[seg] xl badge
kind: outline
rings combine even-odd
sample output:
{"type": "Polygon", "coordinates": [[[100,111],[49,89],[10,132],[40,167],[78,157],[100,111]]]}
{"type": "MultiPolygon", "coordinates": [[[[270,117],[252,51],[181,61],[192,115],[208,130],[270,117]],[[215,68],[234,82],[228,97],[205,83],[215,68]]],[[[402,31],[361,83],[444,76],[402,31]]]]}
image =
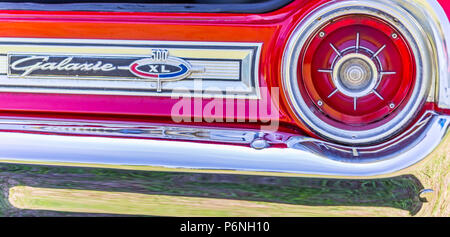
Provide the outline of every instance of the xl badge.
{"type": "Polygon", "coordinates": [[[68,55],[56,55],[36,54],[32,55],[28,54],[12,53],[8,53],[8,76],[12,77],[31,78],[39,78],[98,79],[129,79],[142,78],[148,81],[156,81],[156,90],[160,93],[162,89],[161,82],[175,81],[184,79],[190,76],[194,72],[203,72],[204,68],[194,68],[182,58],[170,56],[168,49],[153,49],[150,57],[122,56],[68,55]]]}
{"type": "Polygon", "coordinates": [[[181,58],[169,56],[168,50],[162,49],[153,49],[151,58],[140,59],[134,62],[129,66],[129,70],[135,75],[139,77],[148,79],[152,79],[157,81],[157,92],[161,91],[161,81],[174,81],[183,79],[189,76],[192,72],[197,71],[203,71],[203,69],[193,69],[190,64],[181,58]]]}

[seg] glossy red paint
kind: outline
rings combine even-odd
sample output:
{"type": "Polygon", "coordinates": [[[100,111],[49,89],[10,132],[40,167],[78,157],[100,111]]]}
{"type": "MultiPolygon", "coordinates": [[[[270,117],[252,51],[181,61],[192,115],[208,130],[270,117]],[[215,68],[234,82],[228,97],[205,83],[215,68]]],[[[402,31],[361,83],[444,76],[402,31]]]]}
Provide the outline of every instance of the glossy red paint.
{"type": "Polygon", "coordinates": [[[446,0],[437,0],[437,1],[442,7],[446,13],[448,17],[450,14],[450,1],[446,0]]]}
{"type": "MultiPolygon", "coordinates": [[[[56,12],[34,11],[0,11],[0,37],[49,38],[115,39],[126,40],[196,41],[229,42],[259,42],[263,43],[259,68],[260,85],[266,93],[261,94],[270,96],[271,88],[281,88],[281,59],[287,40],[297,24],[313,9],[330,0],[297,0],[286,6],[273,12],[261,14],[214,14],[192,13],[137,13],[83,12],[61,11],[56,12]]],[[[0,109],[3,115],[16,114],[29,116],[94,119],[101,120],[123,120],[156,121],[168,123],[174,123],[170,118],[171,108],[179,100],[165,97],[57,94],[0,92],[0,109]]],[[[249,101],[236,100],[231,103],[235,109],[239,104],[246,104],[245,116],[246,120],[279,119],[281,125],[288,129],[297,129],[297,132],[304,131],[313,137],[316,135],[294,119],[293,112],[289,109],[286,100],[280,90],[279,117],[273,114],[257,115],[251,112],[249,101]]],[[[248,127],[259,128],[261,122],[253,123],[212,123],[198,122],[192,124],[205,126],[248,127]]],[[[204,99],[202,103],[203,109],[210,100],[204,99]]]]}
{"type": "MultiPolygon", "coordinates": [[[[279,87],[280,60],[285,41],[294,26],[291,22],[300,20],[310,9],[326,1],[301,0],[296,1],[281,9],[274,12],[262,14],[207,14],[167,13],[115,13],[93,12],[48,12],[26,11],[0,11],[0,37],[51,38],[115,39],[142,40],[193,41],[234,42],[263,42],[260,66],[260,85],[266,92],[261,95],[270,95],[271,87],[279,87]]],[[[0,111],[22,111],[40,113],[55,113],[88,114],[92,117],[110,115],[143,116],[150,118],[158,117],[170,122],[171,107],[179,100],[166,97],[125,96],[59,94],[1,92],[0,97],[0,111]]],[[[245,118],[249,120],[259,120],[278,119],[274,114],[259,115],[252,113],[251,102],[237,100],[232,105],[236,107],[240,104],[246,105],[245,118]]],[[[293,120],[285,113],[285,106],[280,104],[280,114],[279,118],[281,123],[293,124],[293,120]]],[[[211,100],[205,98],[202,102],[203,109],[211,100]]],[[[260,123],[254,123],[256,127],[260,123]]]]}

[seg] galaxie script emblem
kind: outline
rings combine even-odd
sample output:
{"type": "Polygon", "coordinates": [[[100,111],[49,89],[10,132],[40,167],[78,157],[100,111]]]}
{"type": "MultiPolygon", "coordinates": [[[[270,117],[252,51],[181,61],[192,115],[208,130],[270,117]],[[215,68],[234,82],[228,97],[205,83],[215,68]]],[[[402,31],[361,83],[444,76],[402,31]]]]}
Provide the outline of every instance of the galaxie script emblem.
{"type": "Polygon", "coordinates": [[[171,81],[182,80],[190,76],[191,72],[202,72],[203,68],[194,68],[186,61],[180,57],[169,56],[169,51],[166,49],[152,49],[152,53],[150,57],[134,56],[111,56],[107,55],[103,56],[89,55],[54,55],[38,54],[32,55],[28,54],[12,53],[8,53],[8,76],[12,77],[29,78],[46,78],[69,79],[81,79],[116,80],[139,79],[156,82],[156,88],[159,93],[162,90],[161,83],[171,81]]]}

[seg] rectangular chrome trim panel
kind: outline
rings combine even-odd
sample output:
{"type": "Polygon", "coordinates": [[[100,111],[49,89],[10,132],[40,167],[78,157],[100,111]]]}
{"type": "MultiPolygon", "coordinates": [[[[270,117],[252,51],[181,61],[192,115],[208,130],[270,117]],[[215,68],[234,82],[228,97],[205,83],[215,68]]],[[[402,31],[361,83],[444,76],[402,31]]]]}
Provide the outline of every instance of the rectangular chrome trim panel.
{"type": "Polygon", "coordinates": [[[0,91],[13,92],[32,92],[86,94],[134,95],[149,96],[186,96],[186,89],[192,93],[199,90],[208,90],[203,96],[220,97],[226,97],[225,93],[236,98],[244,98],[255,99],[259,98],[258,68],[262,43],[206,42],[163,41],[107,40],[15,38],[0,38],[0,91]],[[190,71],[186,77],[177,77],[157,80],[150,78],[144,78],[130,72],[131,63],[148,58],[157,50],[168,52],[168,58],[177,61],[187,62],[190,71]],[[100,62],[99,67],[109,64],[113,65],[102,69],[82,68],[78,70],[62,70],[62,65],[68,65],[73,63],[78,66],[88,63],[92,66],[100,62]],[[25,67],[40,63],[43,65],[47,62],[54,63],[52,68],[44,70],[35,70],[29,73],[25,73],[25,67]],[[13,65],[24,70],[12,70],[13,65]],[[33,57],[40,59],[32,61],[33,57]]]}
{"type": "Polygon", "coordinates": [[[73,135],[101,136],[116,137],[141,138],[149,139],[153,138],[162,139],[200,141],[225,143],[244,144],[250,144],[258,135],[258,131],[245,130],[220,129],[185,126],[166,126],[159,124],[119,124],[87,122],[72,122],[66,121],[44,120],[5,119],[0,118],[0,130],[30,132],[54,134],[73,135]]]}

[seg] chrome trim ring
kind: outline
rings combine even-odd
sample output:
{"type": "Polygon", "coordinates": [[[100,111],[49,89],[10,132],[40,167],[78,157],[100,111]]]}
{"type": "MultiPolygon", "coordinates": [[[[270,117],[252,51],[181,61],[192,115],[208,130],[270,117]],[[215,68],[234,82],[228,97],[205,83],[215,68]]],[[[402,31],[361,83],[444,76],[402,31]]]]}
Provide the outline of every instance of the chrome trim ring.
{"type": "Polygon", "coordinates": [[[434,77],[431,56],[432,48],[424,31],[420,26],[415,17],[396,0],[387,1],[371,0],[356,1],[352,0],[335,1],[325,4],[314,10],[297,26],[290,37],[283,56],[282,78],[283,88],[291,109],[295,112],[298,119],[319,135],[325,138],[339,143],[360,145],[380,142],[396,134],[406,127],[415,117],[426,99],[431,83],[434,77]],[[312,112],[300,93],[297,77],[297,68],[300,52],[310,36],[323,24],[335,18],[351,14],[359,14],[370,15],[382,19],[396,28],[407,40],[415,57],[417,73],[415,80],[415,85],[411,94],[411,98],[405,105],[391,120],[380,126],[371,129],[355,131],[335,127],[323,121],[312,112]]]}

